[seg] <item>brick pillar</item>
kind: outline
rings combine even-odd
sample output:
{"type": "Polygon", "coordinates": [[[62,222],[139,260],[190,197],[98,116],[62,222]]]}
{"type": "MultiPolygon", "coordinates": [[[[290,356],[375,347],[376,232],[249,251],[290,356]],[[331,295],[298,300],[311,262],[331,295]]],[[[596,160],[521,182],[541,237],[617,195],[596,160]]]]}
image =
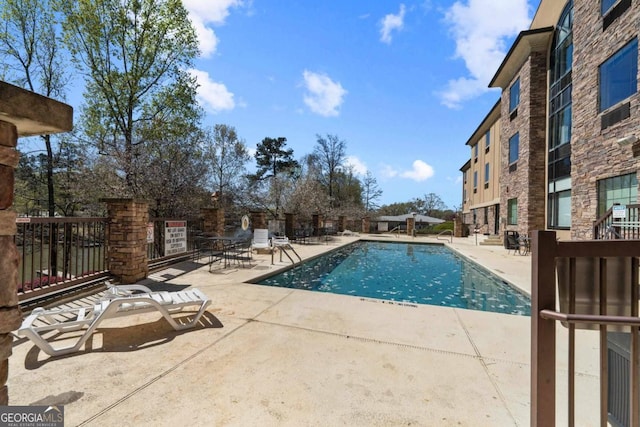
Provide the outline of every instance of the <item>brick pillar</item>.
{"type": "Polygon", "coordinates": [[[464,237],[464,234],[463,229],[464,225],[461,217],[459,216],[455,216],[454,219],[454,237],[464,237]]]}
{"type": "Polygon", "coordinates": [[[406,219],[406,223],[407,235],[413,236],[414,235],[415,225],[415,218],[411,217],[410,217],[406,219]]]}
{"type": "Polygon", "coordinates": [[[361,232],[364,233],[369,233],[370,231],[370,217],[366,217],[362,218],[362,227],[361,232]]]}
{"type": "Polygon", "coordinates": [[[208,233],[212,233],[218,236],[224,235],[225,217],[223,208],[202,208],[201,213],[203,216],[203,232],[208,233]]]}
{"type": "Polygon", "coordinates": [[[342,215],[338,217],[338,231],[341,232],[345,231],[347,229],[346,224],[346,217],[342,215]]]}
{"type": "Polygon", "coordinates": [[[148,273],[147,244],[146,238],[147,234],[146,230],[149,219],[148,210],[148,204],[130,199],[105,199],[101,200],[107,204],[109,223],[107,242],[107,257],[108,269],[122,284],[131,284],[147,277],[148,273]]]}
{"type": "Polygon", "coordinates": [[[296,219],[296,215],[293,213],[285,213],[285,236],[289,237],[293,237],[294,235],[294,231],[296,219]]]}
{"type": "Polygon", "coordinates": [[[17,144],[17,128],[11,123],[0,121],[0,406],[8,406],[8,390],[6,383],[8,376],[8,360],[12,352],[12,336],[10,332],[19,328],[22,321],[22,317],[18,302],[17,290],[19,255],[14,243],[14,237],[17,231],[16,226],[16,213],[10,208],[13,204],[14,182],[14,170],[18,165],[19,154],[15,148],[17,144]]]}
{"type": "Polygon", "coordinates": [[[312,217],[312,224],[315,236],[320,236],[322,226],[323,222],[323,216],[320,214],[313,214],[312,217]]]}
{"type": "Polygon", "coordinates": [[[250,212],[251,216],[251,226],[252,230],[259,229],[266,229],[268,228],[266,220],[266,213],[264,212],[252,211],[254,212],[250,212]]]}

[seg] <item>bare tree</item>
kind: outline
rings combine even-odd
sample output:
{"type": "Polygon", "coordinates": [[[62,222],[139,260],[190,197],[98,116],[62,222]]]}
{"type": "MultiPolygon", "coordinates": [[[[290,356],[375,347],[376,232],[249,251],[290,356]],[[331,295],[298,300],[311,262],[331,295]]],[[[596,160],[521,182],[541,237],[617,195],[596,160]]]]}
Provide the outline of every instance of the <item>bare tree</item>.
{"type": "Polygon", "coordinates": [[[336,191],[335,187],[336,183],[336,179],[341,167],[343,166],[346,156],[346,142],[337,138],[339,136],[327,134],[326,138],[316,134],[317,140],[317,144],[314,149],[314,154],[318,160],[322,171],[322,181],[326,188],[332,205],[336,191]]]}
{"type": "Polygon", "coordinates": [[[368,170],[362,182],[362,191],[363,203],[365,211],[369,212],[378,208],[379,207],[376,202],[381,197],[383,192],[377,185],[377,181],[371,172],[368,170]]]}

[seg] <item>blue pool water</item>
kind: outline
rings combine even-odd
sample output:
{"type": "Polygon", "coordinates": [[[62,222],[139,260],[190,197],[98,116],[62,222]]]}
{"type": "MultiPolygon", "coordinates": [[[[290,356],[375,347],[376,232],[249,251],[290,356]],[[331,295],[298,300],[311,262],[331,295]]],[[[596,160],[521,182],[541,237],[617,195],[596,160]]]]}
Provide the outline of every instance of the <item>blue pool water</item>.
{"type": "Polygon", "coordinates": [[[528,296],[520,292],[497,277],[473,263],[462,258],[443,245],[360,241],[338,249],[315,259],[300,264],[289,270],[261,280],[258,284],[351,295],[397,301],[444,306],[520,315],[530,315],[530,300],[528,296]]]}

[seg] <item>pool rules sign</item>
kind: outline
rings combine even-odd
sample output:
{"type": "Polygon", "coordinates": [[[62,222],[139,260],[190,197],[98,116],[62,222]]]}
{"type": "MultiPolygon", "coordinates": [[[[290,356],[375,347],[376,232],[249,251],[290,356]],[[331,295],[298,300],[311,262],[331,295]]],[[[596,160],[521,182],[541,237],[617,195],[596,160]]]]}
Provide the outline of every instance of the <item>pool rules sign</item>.
{"type": "Polygon", "coordinates": [[[182,253],[187,251],[187,225],[186,221],[165,221],[165,256],[168,256],[182,253]]]}

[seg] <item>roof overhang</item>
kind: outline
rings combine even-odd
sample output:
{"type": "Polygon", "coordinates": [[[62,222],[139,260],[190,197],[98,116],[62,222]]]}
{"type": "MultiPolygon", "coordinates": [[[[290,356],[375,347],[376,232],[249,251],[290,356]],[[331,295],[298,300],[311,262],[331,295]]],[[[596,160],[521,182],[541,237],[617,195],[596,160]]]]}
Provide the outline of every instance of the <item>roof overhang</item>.
{"type": "Polygon", "coordinates": [[[558,0],[542,0],[536,12],[531,24],[530,29],[542,28],[550,26],[555,26],[560,18],[562,12],[566,6],[569,0],[562,1],[558,0]]]}
{"type": "Polygon", "coordinates": [[[0,120],[16,125],[18,136],[30,136],[66,132],[72,130],[73,109],[71,106],[10,84],[0,81],[0,120]]]}
{"type": "Polygon", "coordinates": [[[554,32],[554,26],[540,28],[520,32],[490,83],[488,87],[499,87],[505,90],[532,52],[545,52],[547,51],[554,32]]]}
{"type": "Polygon", "coordinates": [[[459,170],[462,172],[464,172],[470,169],[471,161],[472,160],[468,160],[459,170]]]}
{"type": "Polygon", "coordinates": [[[472,146],[476,145],[478,141],[480,136],[485,134],[491,127],[500,117],[501,111],[501,99],[498,100],[487,115],[482,121],[476,130],[472,134],[468,141],[467,140],[466,145],[472,146]]]}

